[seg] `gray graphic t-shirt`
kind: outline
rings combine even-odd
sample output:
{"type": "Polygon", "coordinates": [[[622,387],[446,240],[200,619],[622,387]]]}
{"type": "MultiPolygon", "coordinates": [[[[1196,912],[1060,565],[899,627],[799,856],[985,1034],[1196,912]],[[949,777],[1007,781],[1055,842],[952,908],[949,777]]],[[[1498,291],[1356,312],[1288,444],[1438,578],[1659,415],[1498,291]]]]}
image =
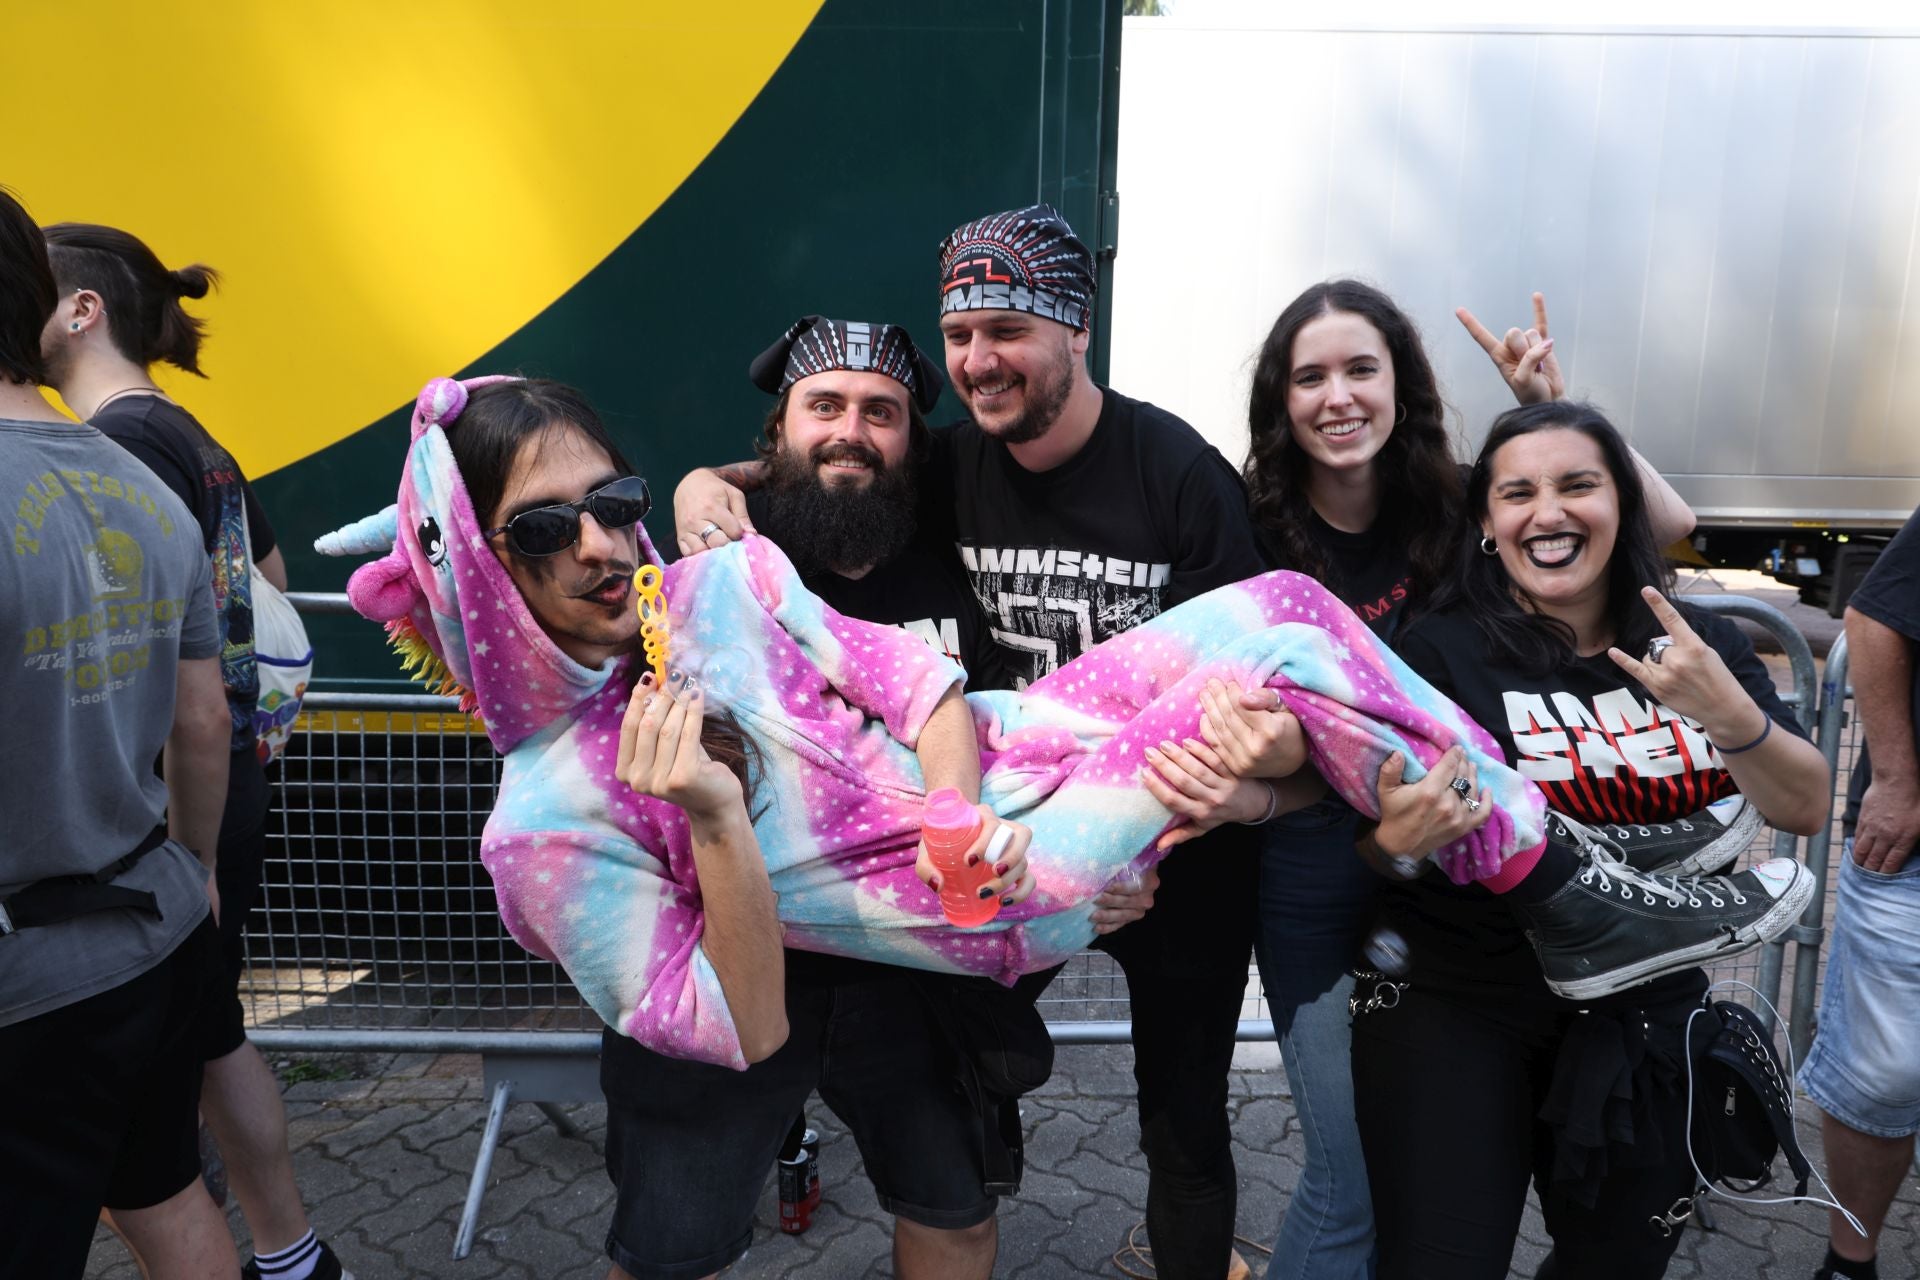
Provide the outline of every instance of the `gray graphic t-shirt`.
{"type": "MultiPolygon", "coordinates": [[[[178,660],[212,658],[220,652],[207,561],[198,528],[177,498],[147,468],[88,426],[0,420],[0,508],[13,517],[0,557],[1,701],[9,726],[0,739],[0,900],[42,878],[93,873],[133,850],[163,819],[167,792],[154,767],[173,724],[178,660]]],[[[0,1026],[47,1012],[127,982],[163,959],[206,914],[205,873],[189,851],[169,843],[149,854],[115,883],[156,893],[162,914],[116,909],[0,937],[0,1026]]]]}

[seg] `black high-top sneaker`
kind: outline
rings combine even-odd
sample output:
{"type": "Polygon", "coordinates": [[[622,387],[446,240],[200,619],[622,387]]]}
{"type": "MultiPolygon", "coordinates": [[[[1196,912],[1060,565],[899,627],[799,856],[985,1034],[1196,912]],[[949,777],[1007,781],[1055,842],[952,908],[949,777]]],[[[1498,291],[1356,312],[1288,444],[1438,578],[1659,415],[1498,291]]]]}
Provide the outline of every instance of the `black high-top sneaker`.
{"type": "MultiPolygon", "coordinates": [[[[1659,877],[1633,869],[1600,844],[1578,839],[1586,863],[1554,894],[1538,904],[1514,903],[1528,930],[1548,986],[1558,995],[1575,1000],[1592,1000],[1673,972],[1738,955],[1785,932],[1797,919],[1816,887],[1813,875],[1793,859],[1771,859],[1729,876],[1659,877]]],[[[1555,822],[1549,820],[1549,839],[1554,839],[1555,822]]]]}
{"type": "Polygon", "coordinates": [[[1763,816],[1743,796],[1735,794],[1686,817],[1669,822],[1580,824],[1557,813],[1548,814],[1549,837],[1579,847],[1590,841],[1607,848],[1636,871],[1662,876],[1683,877],[1723,874],[1749,846],[1764,824],[1763,816]]]}

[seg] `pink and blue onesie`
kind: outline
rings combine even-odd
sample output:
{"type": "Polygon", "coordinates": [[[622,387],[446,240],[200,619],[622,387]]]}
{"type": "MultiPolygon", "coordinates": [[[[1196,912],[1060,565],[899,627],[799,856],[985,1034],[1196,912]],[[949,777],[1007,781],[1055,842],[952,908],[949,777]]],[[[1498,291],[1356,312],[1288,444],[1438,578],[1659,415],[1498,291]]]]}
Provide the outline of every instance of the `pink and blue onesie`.
{"type": "MultiPolygon", "coordinates": [[[[1140,783],[1146,746],[1200,735],[1200,691],[1211,676],[1275,688],[1307,732],[1313,766],[1360,812],[1377,817],[1376,775],[1389,752],[1406,752],[1410,782],[1453,745],[1463,743],[1495,805],[1490,822],[1434,857],[1457,883],[1481,877],[1544,840],[1544,803],[1535,787],[1506,766],[1488,735],[1394,657],[1346,607],[1308,577],[1277,571],[1207,593],[1099,646],[1021,691],[968,694],[983,763],[982,802],[1032,829],[1033,894],[978,930],[954,929],[913,872],[924,789],[914,744],[932,708],[965,673],[916,635],[840,616],[804,588],[786,557],[766,538],[752,538],[667,567],[674,666],[694,676],[758,747],[749,805],[789,947],[1008,982],[1071,957],[1092,939],[1092,899],[1120,875],[1150,866],[1171,816],[1140,783]]],[[[396,507],[320,541],[332,553],[387,549],[353,575],[348,594],[361,614],[386,623],[397,646],[480,716],[504,761],[503,783],[480,846],[506,927],[527,950],[558,962],[608,1025],[661,1053],[745,1068],[727,1003],[704,950],[700,885],[682,812],[627,788],[614,774],[619,723],[643,663],[634,655],[589,670],[567,657],[543,634],[487,542],[447,445],[467,389],[439,378],[420,395],[396,507]]]]}

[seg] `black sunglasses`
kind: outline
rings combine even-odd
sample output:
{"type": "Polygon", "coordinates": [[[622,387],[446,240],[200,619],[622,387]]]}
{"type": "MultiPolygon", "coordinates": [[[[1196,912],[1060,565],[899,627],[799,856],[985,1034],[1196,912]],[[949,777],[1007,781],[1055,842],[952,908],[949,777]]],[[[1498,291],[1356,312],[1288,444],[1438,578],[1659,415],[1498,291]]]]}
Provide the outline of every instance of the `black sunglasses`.
{"type": "Polygon", "coordinates": [[[506,525],[485,532],[488,539],[505,532],[512,550],[527,557],[543,557],[557,554],[575,545],[579,539],[581,512],[589,512],[605,530],[625,529],[639,522],[650,511],[651,499],[646,482],[641,476],[627,476],[610,482],[576,502],[535,508],[514,516],[506,525]]]}

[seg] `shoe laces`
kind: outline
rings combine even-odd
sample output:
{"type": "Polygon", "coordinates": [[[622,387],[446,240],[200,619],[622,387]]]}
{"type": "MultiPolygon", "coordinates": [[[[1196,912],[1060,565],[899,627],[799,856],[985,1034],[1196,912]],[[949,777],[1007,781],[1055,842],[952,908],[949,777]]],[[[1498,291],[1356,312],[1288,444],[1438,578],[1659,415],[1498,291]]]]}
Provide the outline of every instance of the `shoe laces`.
{"type": "Polygon", "coordinates": [[[1616,894],[1626,901],[1638,894],[1645,906],[1664,901],[1672,908],[1699,909],[1708,901],[1716,908],[1726,907],[1728,900],[1744,907],[1748,897],[1730,877],[1724,875],[1680,877],[1657,875],[1639,871],[1625,861],[1616,843],[1566,815],[1554,814],[1554,819],[1585,855],[1585,864],[1577,876],[1583,884],[1598,887],[1601,893],[1616,894]]]}

